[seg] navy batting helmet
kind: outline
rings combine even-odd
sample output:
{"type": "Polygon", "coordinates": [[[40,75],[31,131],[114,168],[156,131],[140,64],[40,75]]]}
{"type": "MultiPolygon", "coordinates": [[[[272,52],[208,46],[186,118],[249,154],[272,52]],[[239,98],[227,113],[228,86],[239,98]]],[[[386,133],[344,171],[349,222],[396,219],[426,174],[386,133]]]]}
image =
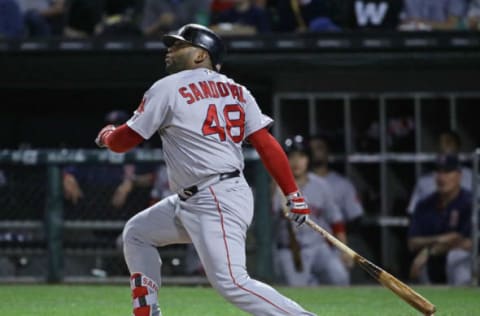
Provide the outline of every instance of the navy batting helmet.
{"type": "Polygon", "coordinates": [[[198,24],[187,24],[182,27],[176,32],[171,33],[164,36],[163,39],[164,44],[168,47],[172,46],[177,40],[183,41],[200,48],[207,50],[211,59],[213,66],[218,69],[218,66],[222,64],[225,48],[222,39],[214,32],[208,28],[198,24]]]}
{"type": "Polygon", "coordinates": [[[308,144],[306,139],[302,136],[301,135],[297,135],[290,138],[287,138],[284,143],[284,149],[287,154],[289,154],[293,152],[301,152],[307,155],[308,156],[310,156],[310,148],[308,144]]]}

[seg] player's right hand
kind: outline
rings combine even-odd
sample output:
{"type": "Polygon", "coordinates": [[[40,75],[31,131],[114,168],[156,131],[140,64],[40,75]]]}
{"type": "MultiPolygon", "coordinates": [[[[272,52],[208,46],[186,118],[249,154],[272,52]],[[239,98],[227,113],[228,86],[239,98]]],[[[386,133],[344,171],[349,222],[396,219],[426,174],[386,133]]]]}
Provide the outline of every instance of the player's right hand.
{"type": "Polygon", "coordinates": [[[109,135],[115,130],[115,126],[111,124],[110,124],[102,128],[102,129],[98,134],[98,135],[95,140],[95,144],[96,143],[98,147],[103,148],[107,147],[105,142],[105,138],[109,135]]]}
{"type": "Polygon", "coordinates": [[[299,191],[296,192],[292,193],[287,196],[287,206],[289,207],[289,211],[287,217],[298,224],[298,226],[302,225],[309,218],[310,210],[304,198],[299,191]]]}

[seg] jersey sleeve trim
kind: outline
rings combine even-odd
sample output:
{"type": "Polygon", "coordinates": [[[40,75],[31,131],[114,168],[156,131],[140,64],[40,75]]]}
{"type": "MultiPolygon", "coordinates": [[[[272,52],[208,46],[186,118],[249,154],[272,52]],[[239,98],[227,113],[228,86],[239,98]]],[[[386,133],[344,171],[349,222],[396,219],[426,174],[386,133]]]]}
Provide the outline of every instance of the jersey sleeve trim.
{"type": "Polygon", "coordinates": [[[265,128],[266,129],[270,129],[274,122],[273,119],[265,115],[263,115],[262,123],[257,127],[259,128],[254,128],[250,131],[247,132],[249,133],[245,135],[245,138],[247,138],[251,135],[260,130],[265,128]]]}
{"type": "Polygon", "coordinates": [[[139,127],[134,124],[134,122],[128,121],[126,124],[127,126],[138,134],[145,140],[149,139],[151,136],[150,134],[145,131],[141,130],[139,127]]]}

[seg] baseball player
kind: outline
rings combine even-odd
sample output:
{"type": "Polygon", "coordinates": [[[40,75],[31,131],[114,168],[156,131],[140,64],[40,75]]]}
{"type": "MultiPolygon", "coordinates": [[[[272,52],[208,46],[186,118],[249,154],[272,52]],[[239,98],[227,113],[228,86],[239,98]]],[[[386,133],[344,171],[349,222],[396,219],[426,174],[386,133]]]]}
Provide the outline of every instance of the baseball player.
{"type": "Polygon", "coordinates": [[[126,152],[157,133],[161,136],[171,191],[176,192],[128,220],[123,232],[124,254],[131,276],[131,285],[133,296],[133,315],[138,316],[161,316],[158,298],[158,289],[161,283],[161,261],[156,247],[178,243],[193,243],[203,264],[207,278],[212,285],[222,296],[242,310],[256,316],[313,315],[269,286],[250,278],[246,270],[245,238],[253,216],[253,202],[252,193],[242,173],[244,162],[242,151],[242,143],[247,140],[256,148],[263,162],[286,196],[290,219],[300,225],[304,223],[311,211],[298,189],[288,165],[288,160],[280,145],[266,129],[273,121],[268,117],[262,114],[254,98],[246,88],[219,73],[224,53],[223,41],[211,30],[200,25],[186,24],[178,32],[164,36],[164,42],[168,49],[165,60],[167,71],[170,75],[156,82],[145,94],[143,100],[131,119],[125,124],[118,127],[107,125],[99,133],[95,142],[101,147],[106,147],[115,152],[126,152]]]}
{"type": "Polygon", "coordinates": [[[314,173],[327,181],[334,195],[335,202],[339,206],[344,218],[344,222],[352,222],[361,217],[364,213],[364,211],[355,188],[349,179],[330,169],[328,165],[329,151],[329,145],[328,140],[323,136],[317,135],[310,138],[310,145],[312,153],[312,168],[314,173]]]}
{"type": "MultiPolygon", "coordinates": [[[[416,207],[419,202],[435,192],[436,188],[436,172],[429,172],[418,179],[413,190],[407,209],[407,213],[411,215],[413,214],[416,207]]],[[[440,133],[438,141],[439,152],[442,154],[457,154],[461,148],[461,141],[460,136],[455,131],[448,130],[440,133]]],[[[470,167],[461,167],[461,187],[467,190],[472,190],[473,178],[473,173],[470,167]]]]}
{"type": "MultiPolygon", "coordinates": [[[[313,230],[302,226],[289,228],[290,223],[282,219],[277,226],[277,245],[276,258],[279,273],[289,286],[308,286],[320,284],[349,285],[349,275],[348,270],[342,260],[341,254],[333,248],[313,230]],[[300,246],[301,268],[295,267],[294,253],[291,247],[292,238],[296,238],[300,246]],[[295,237],[291,236],[294,232],[295,237]]],[[[304,141],[302,136],[296,136],[285,141],[285,151],[287,152],[290,165],[297,184],[301,189],[311,209],[311,219],[334,234],[339,240],[346,242],[345,228],[340,210],[334,201],[332,193],[327,182],[323,179],[308,171],[309,159],[310,154],[308,146],[304,141]]],[[[278,190],[274,197],[273,209],[277,212],[278,218],[283,218],[283,198],[278,190]]]]}

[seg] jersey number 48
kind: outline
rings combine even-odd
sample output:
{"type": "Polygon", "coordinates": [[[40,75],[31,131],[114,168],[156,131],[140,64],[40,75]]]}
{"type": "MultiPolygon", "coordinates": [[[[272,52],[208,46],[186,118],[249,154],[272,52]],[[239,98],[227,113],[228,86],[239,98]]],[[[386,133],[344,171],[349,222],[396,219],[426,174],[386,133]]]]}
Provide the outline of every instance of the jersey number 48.
{"type": "Polygon", "coordinates": [[[227,133],[232,142],[239,143],[243,141],[245,130],[245,113],[242,107],[237,104],[229,104],[224,106],[223,111],[223,115],[226,126],[224,127],[220,125],[220,123],[217,108],[214,104],[210,104],[208,108],[206,118],[203,124],[202,131],[204,136],[215,134],[218,134],[221,141],[225,141],[227,133]]]}

